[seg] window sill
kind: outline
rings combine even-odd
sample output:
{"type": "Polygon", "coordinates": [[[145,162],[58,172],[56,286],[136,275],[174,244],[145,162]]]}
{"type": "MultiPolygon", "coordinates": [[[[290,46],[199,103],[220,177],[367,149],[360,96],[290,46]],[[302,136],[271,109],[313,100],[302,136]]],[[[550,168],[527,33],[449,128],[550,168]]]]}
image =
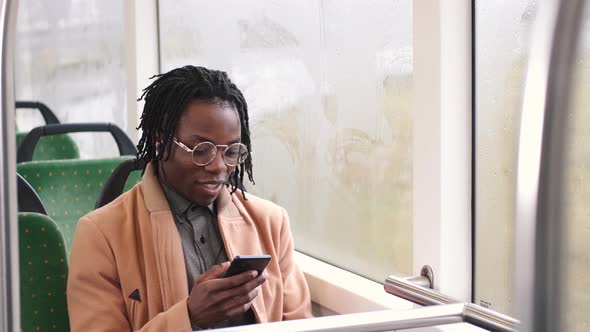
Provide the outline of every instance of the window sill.
{"type": "Polygon", "coordinates": [[[413,303],[389,294],[384,290],[383,285],[316,259],[299,252],[295,252],[295,259],[305,276],[310,289],[311,297],[313,302],[334,312],[340,314],[346,314],[391,309],[405,310],[420,307],[413,303]]]}

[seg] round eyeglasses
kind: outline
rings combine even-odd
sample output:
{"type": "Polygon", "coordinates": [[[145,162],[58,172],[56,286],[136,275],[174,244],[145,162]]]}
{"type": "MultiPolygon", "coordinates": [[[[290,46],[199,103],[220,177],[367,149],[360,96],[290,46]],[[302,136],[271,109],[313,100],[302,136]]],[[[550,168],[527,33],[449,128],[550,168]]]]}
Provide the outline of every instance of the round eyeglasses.
{"type": "Polygon", "coordinates": [[[198,144],[192,149],[188,148],[186,145],[178,141],[174,136],[173,140],[177,145],[187,152],[191,152],[193,162],[199,166],[206,166],[214,160],[217,154],[218,148],[223,148],[222,156],[225,164],[231,167],[237,166],[245,161],[249,154],[246,146],[241,143],[234,143],[230,145],[216,145],[210,142],[202,142],[198,144]]]}

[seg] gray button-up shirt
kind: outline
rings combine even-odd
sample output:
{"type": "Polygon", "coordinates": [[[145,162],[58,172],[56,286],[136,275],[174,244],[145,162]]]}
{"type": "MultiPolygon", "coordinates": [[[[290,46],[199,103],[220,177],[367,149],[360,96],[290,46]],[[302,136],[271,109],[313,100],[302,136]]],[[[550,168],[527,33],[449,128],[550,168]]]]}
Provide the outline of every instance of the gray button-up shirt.
{"type": "MultiPolygon", "coordinates": [[[[171,209],[181,240],[187,275],[189,294],[194,284],[198,279],[200,275],[208,270],[213,266],[228,260],[220,232],[214,203],[207,207],[198,206],[189,201],[179,194],[170,189],[161,181],[160,182],[171,209]]],[[[247,312],[234,318],[230,319],[215,326],[216,328],[252,324],[257,323],[252,310],[248,310],[247,312]]]]}
{"type": "Polygon", "coordinates": [[[195,205],[177,193],[169,189],[166,185],[162,184],[174,217],[177,228],[181,239],[187,274],[189,292],[201,274],[205,272],[215,265],[228,260],[218,226],[217,218],[213,204],[208,207],[203,207],[195,205]]]}

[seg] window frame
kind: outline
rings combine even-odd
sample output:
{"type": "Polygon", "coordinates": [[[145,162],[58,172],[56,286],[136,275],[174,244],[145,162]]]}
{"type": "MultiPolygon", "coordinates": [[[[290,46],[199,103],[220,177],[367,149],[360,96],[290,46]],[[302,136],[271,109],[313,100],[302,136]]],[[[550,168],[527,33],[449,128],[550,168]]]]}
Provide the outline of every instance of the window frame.
{"type": "Polygon", "coordinates": [[[454,1],[414,1],[414,91],[430,97],[426,98],[415,97],[416,105],[414,117],[414,274],[418,275],[422,265],[429,265],[433,268],[435,277],[435,288],[447,295],[462,301],[472,301],[472,237],[473,139],[472,129],[473,117],[472,54],[472,2],[468,0],[454,1]]]}

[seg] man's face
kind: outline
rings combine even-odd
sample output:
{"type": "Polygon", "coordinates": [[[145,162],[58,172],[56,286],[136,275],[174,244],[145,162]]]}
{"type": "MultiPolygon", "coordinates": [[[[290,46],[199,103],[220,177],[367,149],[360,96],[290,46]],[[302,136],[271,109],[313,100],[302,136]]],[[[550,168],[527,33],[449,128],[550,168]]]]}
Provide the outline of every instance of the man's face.
{"type": "MultiPolygon", "coordinates": [[[[170,188],[195,204],[202,206],[207,206],[215,201],[235,167],[228,167],[223,160],[223,148],[219,147],[216,156],[208,165],[198,166],[193,162],[191,153],[184,150],[173,142],[167,160],[161,160],[161,175],[165,182],[170,188]]],[[[230,104],[196,100],[190,102],[178,121],[175,134],[176,139],[192,149],[199,143],[207,141],[217,145],[229,145],[240,141],[241,135],[241,128],[237,111],[230,104]]]]}

